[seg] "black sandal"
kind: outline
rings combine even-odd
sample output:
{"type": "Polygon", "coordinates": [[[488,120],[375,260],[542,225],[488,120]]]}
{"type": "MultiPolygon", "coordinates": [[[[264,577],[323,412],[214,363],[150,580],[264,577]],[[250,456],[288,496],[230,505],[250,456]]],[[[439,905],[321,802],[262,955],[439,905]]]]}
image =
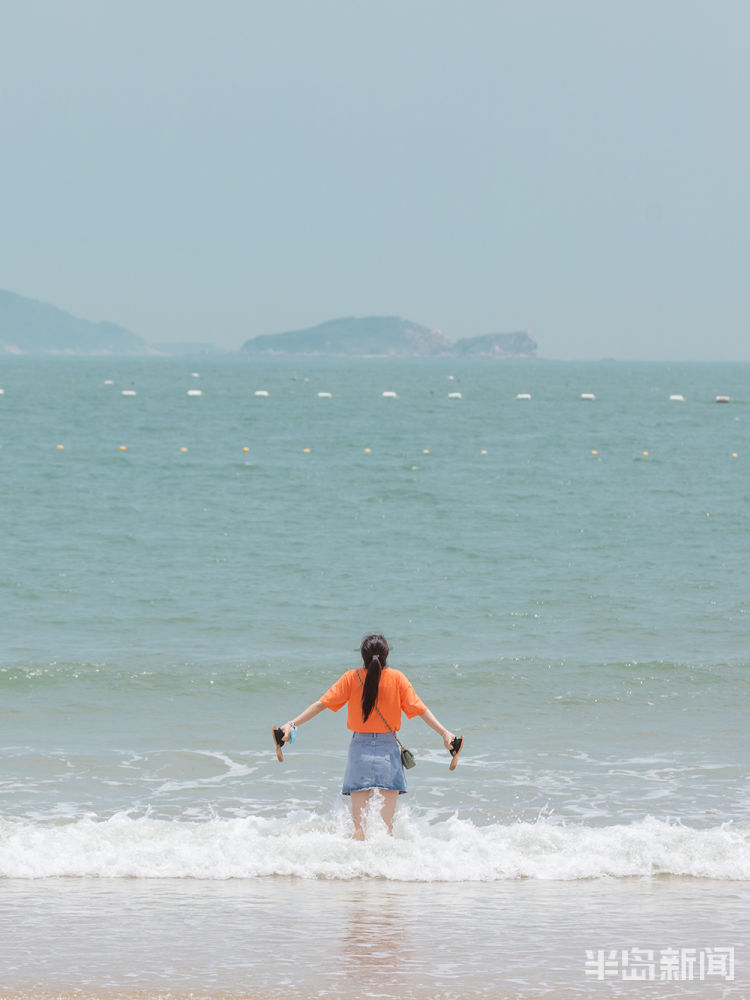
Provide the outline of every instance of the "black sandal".
{"type": "Polygon", "coordinates": [[[284,741],[283,736],[284,736],[283,729],[272,726],[272,731],[274,738],[275,749],[277,758],[279,762],[283,762],[284,760],[282,749],[284,741]]]}
{"type": "Polygon", "coordinates": [[[456,737],[451,741],[451,747],[450,751],[451,757],[451,762],[449,767],[450,771],[454,770],[457,764],[459,755],[463,747],[464,741],[464,736],[456,737]]]}

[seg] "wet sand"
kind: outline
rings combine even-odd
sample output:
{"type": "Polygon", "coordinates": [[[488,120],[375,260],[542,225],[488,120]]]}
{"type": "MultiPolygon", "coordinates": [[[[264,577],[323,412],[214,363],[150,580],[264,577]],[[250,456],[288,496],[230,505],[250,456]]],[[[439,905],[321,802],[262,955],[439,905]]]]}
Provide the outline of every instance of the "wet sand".
{"type": "Polygon", "coordinates": [[[647,996],[652,1000],[676,997],[731,1000],[749,997],[750,884],[674,877],[666,878],[543,882],[535,880],[466,884],[390,883],[383,879],[335,881],[276,878],[229,881],[112,879],[5,880],[0,886],[0,999],[69,997],[127,1000],[145,997],[202,1000],[271,1000],[392,998],[396,1000],[523,1000],[647,996]],[[618,978],[602,982],[586,972],[586,950],[647,948],[735,948],[735,980],[630,983],[618,978]]]}

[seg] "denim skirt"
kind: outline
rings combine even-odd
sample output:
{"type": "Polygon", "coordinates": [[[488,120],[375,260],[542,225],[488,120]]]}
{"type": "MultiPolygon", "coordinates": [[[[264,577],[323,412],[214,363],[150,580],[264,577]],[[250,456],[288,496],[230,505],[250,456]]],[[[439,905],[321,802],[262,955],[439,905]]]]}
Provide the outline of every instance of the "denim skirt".
{"type": "Polygon", "coordinates": [[[402,794],[407,791],[399,744],[392,733],[368,733],[354,732],[351,740],[343,783],[342,793],[348,796],[351,792],[376,788],[395,790],[402,794]]]}

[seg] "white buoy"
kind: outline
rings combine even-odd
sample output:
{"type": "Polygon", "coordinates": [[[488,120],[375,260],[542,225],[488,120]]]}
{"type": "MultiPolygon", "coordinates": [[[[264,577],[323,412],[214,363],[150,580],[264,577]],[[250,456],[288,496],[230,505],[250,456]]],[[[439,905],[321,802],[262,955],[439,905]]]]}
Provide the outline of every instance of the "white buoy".
{"type": "Polygon", "coordinates": [[[266,390],[256,390],[254,394],[257,397],[268,397],[270,393],[266,390]]]}
{"type": "Polygon", "coordinates": [[[191,374],[193,378],[200,378],[199,373],[195,372],[192,372],[191,374]]]}
{"type": "Polygon", "coordinates": [[[332,393],[323,391],[324,392],[318,392],[317,394],[318,398],[332,398],[332,393]]]}
{"type": "Polygon", "coordinates": [[[187,395],[190,396],[202,396],[202,390],[198,389],[189,389],[191,390],[187,390],[187,395]]]}
{"type": "Polygon", "coordinates": [[[136,391],[131,389],[124,389],[121,393],[122,396],[135,397],[136,395],[136,391]]]}
{"type": "Polygon", "coordinates": [[[594,401],[596,398],[595,394],[591,393],[581,393],[580,399],[586,401],[594,401]]]}
{"type": "Polygon", "coordinates": [[[715,402],[720,403],[730,403],[730,396],[718,395],[715,398],[715,402]]]}
{"type": "Polygon", "coordinates": [[[4,389],[2,388],[0,388],[0,395],[3,395],[4,393],[4,389]]]}
{"type": "Polygon", "coordinates": [[[385,398],[397,398],[397,393],[393,391],[385,391],[383,392],[382,393],[382,397],[385,398]]]}
{"type": "Polygon", "coordinates": [[[455,376],[451,375],[448,375],[447,378],[452,381],[455,380],[455,376]]]}
{"type": "Polygon", "coordinates": [[[106,385],[112,385],[114,384],[113,380],[108,379],[104,381],[105,386],[106,385]]]}
{"type": "Polygon", "coordinates": [[[448,394],[448,398],[458,399],[462,399],[462,394],[459,392],[453,392],[448,394]]]}
{"type": "Polygon", "coordinates": [[[672,394],[669,398],[670,402],[671,401],[685,402],[685,397],[681,394],[672,394]]]}
{"type": "Polygon", "coordinates": [[[518,400],[530,400],[531,398],[531,394],[527,393],[518,393],[515,398],[518,400]]]}

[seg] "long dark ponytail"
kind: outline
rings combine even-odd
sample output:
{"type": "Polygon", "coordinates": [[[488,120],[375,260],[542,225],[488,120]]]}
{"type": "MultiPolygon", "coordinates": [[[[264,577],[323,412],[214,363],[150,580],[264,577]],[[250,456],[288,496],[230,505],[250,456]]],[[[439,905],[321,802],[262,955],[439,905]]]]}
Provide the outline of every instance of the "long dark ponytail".
{"type": "Polygon", "coordinates": [[[366,678],[363,685],[361,702],[363,718],[366,721],[376,703],[381,673],[386,664],[390,646],[382,635],[368,635],[363,640],[361,646],[361,653],[366,672],[366,678]]]}

